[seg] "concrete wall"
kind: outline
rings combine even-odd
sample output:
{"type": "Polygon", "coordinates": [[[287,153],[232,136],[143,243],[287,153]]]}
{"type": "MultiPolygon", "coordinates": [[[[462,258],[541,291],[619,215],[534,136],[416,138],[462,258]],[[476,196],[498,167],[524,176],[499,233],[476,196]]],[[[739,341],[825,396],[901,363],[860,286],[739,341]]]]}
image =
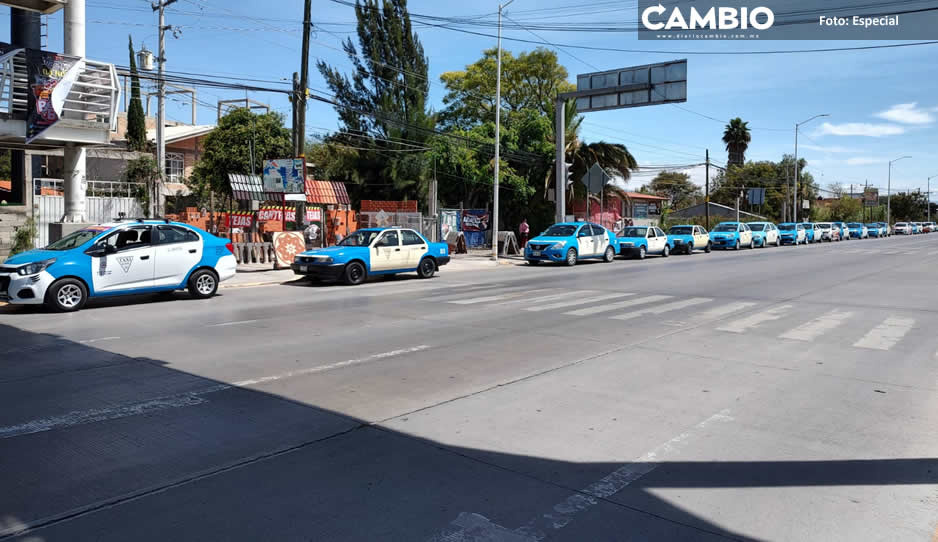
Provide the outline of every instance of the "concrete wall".
{"type": "Polygon", "coordinates": [[[28,206],[4,206],[0,207],[0,263],[8,257],[16,228],[23,226],[28,215],[28,206]]]}

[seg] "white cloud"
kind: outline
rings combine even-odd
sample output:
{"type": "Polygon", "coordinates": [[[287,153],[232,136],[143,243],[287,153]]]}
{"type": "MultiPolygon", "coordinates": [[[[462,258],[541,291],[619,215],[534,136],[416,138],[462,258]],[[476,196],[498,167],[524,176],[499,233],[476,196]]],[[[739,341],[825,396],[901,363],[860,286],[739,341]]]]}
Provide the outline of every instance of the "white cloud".
{"type": "Polygon", "coordinates": [[[804,149],[827,153],[852,153],[861,152],[856,149],[847,147],[839,146],[830,146],[808,145],[800,145],[804,149]]]}
{"type": "Polygon", "coordinates": [[[899,104],[893,106],[887,110],[875,114],[876,117],[903,124],[921,125],[934,123],[937,119],[933,114],[938,108],[919,108],[916,102],[899,104]]]}
{"type": "Polygon", "coordinates": [[[867,165],[880,163],[884,163],[886,161],[880,158],[862,157],[853,157],[846,160],[846,164],[852,166],[867,165]]]}
{"type": "Polygon", "coordinates": [[[855,123],[833,124],[824,122],[815,132],[816,136],[830,135],[841,136],[850,136],[881,137],[902,134],[906,132],[906,128],[898,125],[890,124],[855,123]]]}

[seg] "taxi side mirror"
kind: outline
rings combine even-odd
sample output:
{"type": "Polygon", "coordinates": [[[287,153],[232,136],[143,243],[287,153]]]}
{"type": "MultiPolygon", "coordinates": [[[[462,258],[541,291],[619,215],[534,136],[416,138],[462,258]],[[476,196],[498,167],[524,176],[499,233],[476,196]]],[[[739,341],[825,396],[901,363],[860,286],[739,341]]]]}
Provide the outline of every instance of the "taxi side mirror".
{"type": "Polygon", "coordinates": [[[85,251],[86,254],[93,257],[102,257],[111,254],[116,253],[116,247],[106,244],[100,245],[95,245],[85,251]]]}

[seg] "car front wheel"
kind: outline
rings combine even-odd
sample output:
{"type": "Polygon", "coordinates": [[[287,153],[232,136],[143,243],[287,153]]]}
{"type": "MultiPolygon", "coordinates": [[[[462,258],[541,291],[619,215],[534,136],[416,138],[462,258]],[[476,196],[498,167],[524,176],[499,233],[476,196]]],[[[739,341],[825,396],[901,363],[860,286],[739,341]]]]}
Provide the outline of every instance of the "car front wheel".
{"type": "Polygon", "coordinates": [[[50,308],[58,312],[71,312],[79,310],[85,305],[88,297],[88,293],[87,289],[83,283],[76,279],[66,278],[53,283],[47,292],[45,299],[45,304],[50,308]]]}
{"type": "Polygon", "coordinates": [[[198,299],[202,299],[212,297],[217,292],[218,284],[218,280],[217,276],[214,272],[207,269],[200,269],[191,275],[189,279],[187,288],[191,297],[198,299]]]}
{"type": "Polygon", "coordinates": [[[365,281],[366,275],[365,269],[363,263],[357,262],[352,262],[346,266],[343,275],[344,282],[349,285],[358,285],[365,281]]]}
{"type": "Polygon", "coordinates": [[[435,262],[430,258],[428,257],[423,259],[418,267],[417,272],[419,277],[425,279],[430,278],[433,276],[437,269],[435,262]]]}
{"type": "Polygon", "coordinates": [[[738,251],[740,248],[740,244],[738,240],[735,242],[734,249],[736,251],[738,251]]]}
{"type": "Polygon", "coordinates": [[[565,261],[567,266],[575,266],[577,262],[577,254],[575,249],[571,248],[567,252],[565,261]]]}
{"type": "Polygon", "coordinates": [[[687,243],[685,251],[687,255],[689,255],[693,254],[694,250],[694,246],[692,242],[688,244],[687,243]]]}
{"type": "Polygon", "coordinates": [[[645,246],[640,246],[638,252],[637,259],[641,260],[645,259],[646,255],[646,250],[645,246]]]}

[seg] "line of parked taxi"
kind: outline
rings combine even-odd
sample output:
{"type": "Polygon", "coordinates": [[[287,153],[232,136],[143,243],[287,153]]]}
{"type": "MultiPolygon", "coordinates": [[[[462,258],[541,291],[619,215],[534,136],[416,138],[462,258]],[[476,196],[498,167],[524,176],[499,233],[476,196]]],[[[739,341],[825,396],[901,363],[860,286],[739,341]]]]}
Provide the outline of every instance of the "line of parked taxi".
{"type": "Polygon", "coordinates": [[[876,237],[887,237],[893,234],[927,233],[938,229],[934,222],[917,223],[901,222],[890,228],[886,223],[830,222],[806,222],[777,224],[770,222],[721,222],[708,232],[703,226],[690,224],[673,226],[666,232],[654,225],[628,226],[614,232],[598,224],[586,222],[566,222],[553,225],[527,243],[524,248],[525,259],[531,265],[538,265],[544,262],[562,263],[571,266],[584,259],[601,259],[606,262],[612,262],[618,256],[637,259],[643,259],[650,255],[665,257],[680,253],[689,255],[697,251],[708,253],[715,249],[732,250],[763,248],[770,246],[797,245],[876,237]]]}

